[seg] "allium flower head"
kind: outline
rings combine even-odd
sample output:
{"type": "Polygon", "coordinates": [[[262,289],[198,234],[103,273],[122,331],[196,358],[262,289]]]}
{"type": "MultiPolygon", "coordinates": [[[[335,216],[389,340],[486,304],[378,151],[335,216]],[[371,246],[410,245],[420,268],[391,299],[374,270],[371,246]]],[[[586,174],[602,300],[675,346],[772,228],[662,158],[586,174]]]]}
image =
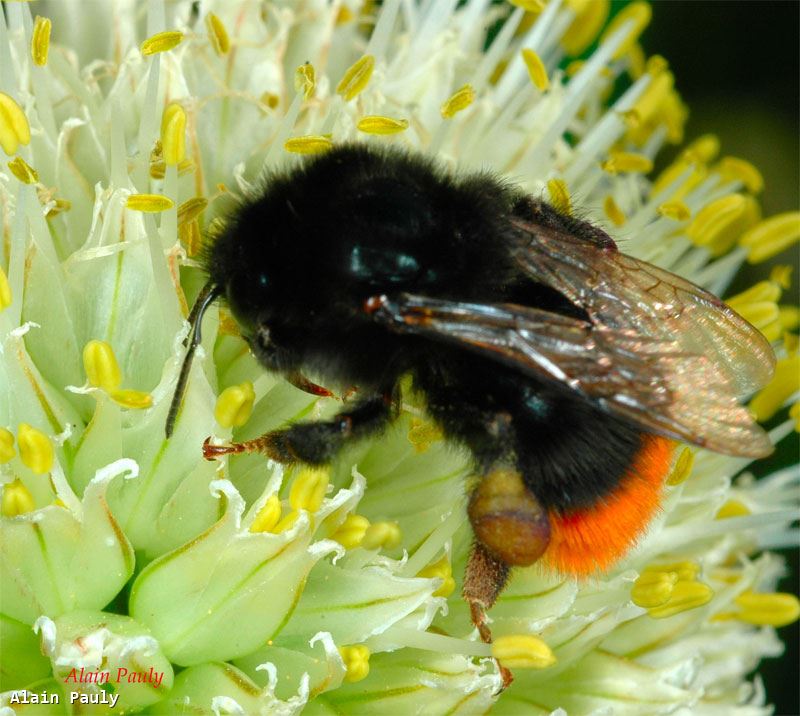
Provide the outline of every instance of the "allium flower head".
{"type": "MultiPolygon", "coordinates": [[[[61,697],[52,714],[99,702],[112,711],[197,714],[398,713],[739,714],[769,714],[760,680],[748,677],[762,658],[782,652],[774,628],[798,618],[798,600],[775,591],[784,563],[764,550],[795,542],[799,474],[796,465],[755,482],[745,460],[679,447],[658,517],[631,553],[610,571],[580,582],[536,567],[518,570],[491,613],[495,645],[479,642],[459,592],[470,540],[463,489],[472,469],[468,456],[445,443],[412,395],[390,432],[342,454],[330,469],[282,468],[255,454],[214,463],[202,460],[203,438],[247,440],[288,422],[333,414],[337,400],[312,397],[257,366],[224,306],[211,311],[173,437],[166,441],[163,428],[183,356],[189,307],[204,281],[197,258],[203,237],[214,237],[237,201],[256,193],[263,176],[344,142],[394,144],[427,153],[454,170],[490,169],[568,212],[577,211],[623,242],[626,251],[722,294],[743,261],[759,262],[776,255],[800,236],[798,213],[762,218],[756,197],[763,186],[759,171],[743,159],[722,156],[714,136],[699,137],[655,178],[652,163],[665,144],[681,144],[686,112],[664,58],[646,58],[637,39],[651,17],[648,4],[634,1],[609,22],[606,0],[376,2],[349,0],[60,2],[6,3],[0,17],[0,477],[3,487],[0,550],[1,713],[26,712],[20,698],[61,697]],[[515,683],[503,693],[495,656],[515,670],[515,683]]],[[[731,299],[731,305],[772,340],[779,358],[775,380],[751,400],[758,420],[772,420],[771,440],[796,439],[798,377],[797,308],[778,305],[790,271],[779,266],[770,279],[731,299]]]]}

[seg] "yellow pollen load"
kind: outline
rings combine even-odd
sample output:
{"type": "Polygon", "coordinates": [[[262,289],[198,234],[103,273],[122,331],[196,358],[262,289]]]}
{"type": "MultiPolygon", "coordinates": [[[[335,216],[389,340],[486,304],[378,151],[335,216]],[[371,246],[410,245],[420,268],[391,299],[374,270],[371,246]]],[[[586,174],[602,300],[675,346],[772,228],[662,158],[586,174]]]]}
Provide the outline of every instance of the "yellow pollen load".
{"type": "Polygon", "coordinates": [[[149,393],[132,389],[116,389],[108,391],[109,396],[118,404],[123,407],[133,409],[145,409],[151,407],[153,402],[152,397],[149,393]]]}
{"type": "Polygon", "coordinates": [[[315,69],[311,63],[307,62],[296,69],[294,77],[294,88],[297,93],[302,93],[305,100],[309,99],[313,96],[316,84],[315,73],[315,69]]]}
{"type": "Polygon", "coordinates": [[[21,157],[17,156],[12,161],[8,162],[8,167],[17,179],[23,183],[28,184],[34,184],[39,181],[38,172],[24,161],[21,157]]]}
{"type": "Polygon", "coordinates": [[[652,160],[645,156],[640,154],[628,152],[612,152],[609,158],[600,164],[603,170],[613,175],[620,173],[648,173],[653,169],[653,164],[652,160]]]}
{"type": "Polygon", "coordinates": [[[6,428],[0,428],[0,464],[8,463],[16,454],[14,447],[14,438],[12,433],[6,428]]]}
{"type": "Polygon", "coordinates": [[[560,40],[560,44],[568,55],[577,56],[581,55],[596,38],[607,20],[610,8],[610,0],[567,0],[566,5],[575,13],[575,17],[560,40]]]}
{"type": "Polygon", "coordinates": [[[305,154],[319,154],[328,151],[333,148],[333,143],[330,137],[322,135],[305,135],[307,136],[296,137],[288,139],[284,144],[284,149],[290,153],[305,154]]]}
{"type": "Polygon", "coordinates": [[[249,380],[237,385],[230,386],[222,391],[216,402],[215,411],[215,418],[218,424],[224,428],[240,427],[245,424],[251,416],[255,400],[255,394],[253,385],[249,380]]]}
{"type": "Polygon", "coordinates": [[[54,462],[54,452],[52,444],[48,437],[41,431],[25,423],[21,423],[18,428],[17,440],[21,461],[36,474],[46,474],[51,470],[54,462]]]}
{"type": "Polygon", "coordinates": [[[353,64],[345,73],[342,79],[336,87],[336,92],[343,97],[345,101],[350,101],[363,91],[369,82],[373,73],[375,65],[375,58],[371,55],[365,55],[353,64]]]}
{"type": "Polygon", "coordinates": [[[194,221],[206,208],[208,204],[208,200],[203,197],[193,197],[180,204],[177,211],[178,225],[180,226],[188,224],[194,221]]]}
{"type": "Polygon", "coordinates": [[[379,135],[387,135],[396,134],[405,131],[409,125],[408,119],[398,119],[377,115],[371,115],[361,118],[356,125],[358,130],[365,133],[379,135]]]}
{"type": "Polygon", "coordinates": [[[491,655],[504,666],[511,669],[544,669],[556,663],[557,659],[548,645],[541,639],[532,635],[520,634],[522,635],[507,635],[495,638],[491,646],[491,655]]]}
{"type": "Polygon", "coordinates": [[[437,597],[448,597],[455,591],[455,581],[452,575],[452,567],[448,556],[444,555],[442,558],[422,569],[416,576],[426,578],[438,578],[444,581],[442,585],[431,595],[437,597]]]}
{"type": "Polygon", "coordinates": [[[728,251],[736,242],[744,231],[756,223],[760,218],[760,210],[757,203],[752,197],[740,194],[733,194],[719,198],[704,206],[696,215],[686,230],[686,234],[695,245],[707,248],[713,256],[718,256],[728,251]]]}
{"type": "Polygon", "coordinates": [[[316,512],[321,506],[329,484],[330,476],[330,469],[326,467],[318,468],[306,468],[300,469],[290,488],[289,499],[290,506],[296,511],[303,510],[310,512],[316,512]]]}
{"type": "Polygon", "coordinates": [[[451,119],[458,113],[468,108],[475,101],[475,93],[473,87],[469,84],[465,84],[449,97],[441,106],[441,116],[445,119],[451,119]]]}
{"type": "Polygon", "coordinates": [[[714,518],[719,520],[745,516],[751,514],[751,511],[741,502],[737,500],[727,500],[721,507],[714,518]]]}
{"type": "Polygon", "coordinates": [[[334,540],[340,544],[346,549],[353,549],[361,545],[363,539],[370,524],[368,519],[362,515],[350,514],[331,537],[334,540]]]}
{"type": "Polygon", "coordinates": [[[567,215],[572,215],[572,211],[571,198],[565,181],[561,179],[550,179],[547,183],[547,187],[550,198],[550,203],[561,213],[567,215]]]}
{"type": "Polygon", "coordinates": [[[165,211],[173,207],[174,203],[169,197],[157,194],[132,194],[127,198],[126,205],[127,209],[149,213],[157,213],[165,211]]]}
{"type": "Polygon", "coordinates": [[[16,153],[20,144],[27,145],[30,141],[30,127],[25,113],[16,101],[7,94],[0,92],[0,146],[7,155],[12,156],[16,153]]]}
{"type": "Polygon", "coordinates": [[[675,486],[684,482],[690,476],[694,466],[695,454],[690,448],[683,448],[679,455],[671,472],[665,483],[670,486],[675,486]]]}
{"type": "Polygon", "coordinates": [[[4,517],[14,517],[31,512],[35,509],[35,502],[32,494],[24,484],[19,479],[15,479],[13,482],[6,484],[2,487],[2,500],[0,503],[0,511],[4,517]]]}
{"type": "Polygon", "coordinates": [[[279,498],[276,494],[272,494],[259,511],[249,529],[252,533],[267,532],[272,532],[279,522],[281,517],[282,511],[281,503],[279,498]]]}
{"type": "Polygon", "coordinates": [[[768,420],[778,412],[794,393],[800,390],[800,355],[796,354],[777,361],[773,378],[769,384],[754,396],[748,407],[760,423],[768,420]]]}
{"type": "Polygon", "coordinates": [[[409,430],[407,436],[409,441],[414,448],[415,452],[419,454],[427,451],[433,443],[443,439],[443,434],[440,428],[436,424],[431,421],[417,418],[412,418],[409,430]]]}
{"type": "Polygon", "coordinates": [[[184,38],[183,32],[178,31],[165,31],[157,33],[143,41],[140,47],[142,55],[147,56],[171,50],[181,43],[184,38]]]}
{"type": "Polygon", "coordinates": [[[13,298],[9,282],[5,272],[0,266],[0,312],[4,310],[10,306],[13,298]]]}
{"type": "Polygon", "coordinates": [[[737,597],[734,601],[739,610],[735,612],[723,612],[714,616],[714,621],[725,621],[734,619],[758,626],[765,626],[780,627],[788,625],[800,618],[800,602],[795,595],[786,593],[756,593],[748,590],[737,597]]]}
{"type": "Polygon", "coordinates": [[[394,522],[388,522],[384,521],[371,524],[366,531],[361,543],[362,547],[369,550],[382,548],[389,549],[393,549],[400,545],[402,536],[399,525],[394,522]]]}
{"type": "Polygon", "coordinates": [[[544,92],[549,88],[549,80],[546,68],[543,62],[537,53],[530,49],[526,48],[521,51],[522,58],[526,66],[531,82],[536,86],[539,91],[544,92]]]}
{"type": "Polygon", "coordinates": [[[31,41],[31,53],[34,64],[41,66],[45,66],[47,62],[50,41],[51,27],[51,20],[37,15],[34,22],[31,41]]]}
{"type": "Polygon", "coordinates": [[[739,245],[748,250],[748,263],[759,263],[773,257],[795,243],[800,239],[800,212],[787,212],[766,219],[749,230],[740,238],[739,245]]]}
{"type": "Polygon", "coordinates": [[[746,160],[737,157],[725,156],[721,160],[713,169],[721,176],[724,181],[740,181],[748,191],[754,194],[760,193],[764,187],[764,182],[763,177],[759,170],[751,163],[746,160]]]}
{"type": "Polygon", "coordinates": [[[95,387],[99,387],[109,391],[116,389],[120,386],[122,380],[121,371],[112,348],[110,344],[104,341],[92,340],[85,345],[83,352],[83,362],[85,371],[90,384],[95,387]]]}
{"type": "Polygon", "coordinates": [[[681,222],[689,219],[691,215],[691,212],[689,208],[684,202],[672,200],[664,203],[659,206],[657,210],[660,215],[666,218],[681,222]]]}
{"type": "Polygon", "coordinates": [[[344,680],[349,683],[355,683],[360,681],[367,677],[369,673],[369,667],[370,651],[368,647],[364,645],[354,645],[350,646],[339,647],[338,651],[344,663],[346,670],[344,680]]]}
{"type": "Polygon", "coordinates": [[[173,102],[166,106],[162,115],[161,132],[162,153],[165,164],[169,166],[179,164],[185,157],[185,130],[187,118],[185,111],[181,105],[173,102]]]}
{"type": "Polygon", "coordinates": [[[613,18],[601,35],[600,42],[604,42],[626,23],[632,22],[632,26],[628,34],[615,53],[612,59],[617,60],[624,56],[638,39],[651,20],[652,12],[650,5],[646,2],[633,2],[628,5],[613,18]]]}
{"type": "Polygon", "coordinates": [[[627,219],[624,213],[611,195],[608,195],[604,200],[603,208],[606,215],[613,224],[617,227],[622,227],[626,223],[627,219]]]}
{"type": "Polygon", "coordinates": [[[230,49],[230,40],[226,29],[223,23],[216,14],[210,12],[204,17],[209,39],[215,51],[219,55],[225,55],[230,49]]]}

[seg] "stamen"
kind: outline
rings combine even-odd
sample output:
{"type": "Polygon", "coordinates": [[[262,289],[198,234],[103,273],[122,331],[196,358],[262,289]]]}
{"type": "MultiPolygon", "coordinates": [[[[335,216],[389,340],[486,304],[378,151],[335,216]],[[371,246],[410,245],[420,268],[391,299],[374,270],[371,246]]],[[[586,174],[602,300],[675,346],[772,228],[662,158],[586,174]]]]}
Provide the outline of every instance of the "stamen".
{"type": "Polygon", "coordinates": [[[791,286],[791,277],[793,270],[793,266],[784,264],[782,265],[777,265],[772,268],[770,274],[770,280],[776,283],[785,290],[788,290],[791,286]]]}
{"type": "Polygon", "coordinates": [[[271,531],[277,534],[287,531],[295,524],[300,515],[299,511],[294,510],[285,515],[274,527],[271,531]]]}
{"type": "Polygon", "coordinates": [[[155,34],[143,41],[140,47],[142,55],[147,56],[171,50],[182,42],[184,35],[181,31],[164,31],[155,34]]]}
{"type": "Polygon", "coordinates": [[[556,663],[557,659],[548,645],[537,636],[521,634],[497,637],[491,646],[492,656],[506,667],[512,669],[544,669],[556,663]]]}
{"type": "Polygon", "coordinates": [[[0,428],[0,465],[9,462],[16,454],[14,447],[14,438],[12,433],[6,428],[0,428]]]}
{"type": "Polygon", "coordinates": [[[224,428],[239,427],[245,424],[252,414],[255,398],[254,388],[252,382],[246,381],[238,385],[231,386],[222,391],[217,400],[215,408],[215,418],[218,424],[224,428]]]}
{"type": "Polygon", "coordinates": [[[550,202],[556,210],[565,215],[570,216],[572,213],[571,198],[565,181],[561,179],[550,179],[547,183],[547,187],[550,197],[550,202]]]}
{"type": "Polygon", "coordinates": [[[179,240],[186,250],[188,256],[193,257],[198,254],[202,243],[202,239],[198,221],[194,220],[186,224],[179,225],[178,230],[178,234],[179,240]]]}
{"type": "Polygon", "coordinates": [[[475,93],[472,85],[466,84],[459,89],[448,98],[441,106],[441,116],[445,119],[451,119],[458,113],[469,107],[474,101],[475,97],[475,93]]]}
{"type": "Polygon", "coordinates": [[[746,232],[739,241],[739,245],[748,249],[748,263],[760,263],[778,254],[800,239],[800,212],[787,212],[766,219],[746,232]]]}
{"type": "Polygon", "coordinates": [[[375,59],[373,55],[364,55],[347,70],[336,88],[336,92],[349,102],[364,90],[369,82],[373,73],[375,64],[375,59]]]}
{"type": "Polygon", "coordinates": [[[510,4],[522,9],[527,12],[538,14],[542,12],[546,7],[546,0],[509,0],[510,4]]]}
{"type": "Polygon", "coordinates": [[[31,512],[35,509],[35,502],[32,494],[20,479],[16,479],[12,482],[4,485],[2,489],[2,501],[0,504],[0,511],[4,517],[14,517],[31,512]]]}
{"type": "Polygon", "coordinates": [[[746,290],[730,298],[726,301],[734,310],[738,311],[748,304],[758,302],[776,302],[781,299],[782,290],[779,284],[771,280],[758,282],[746,290]]]}
{"type": "Polygon", "coordinates": [[[21,423],[18,428],[17,439],[21,461],[36,474],[46,474],[52,469],[54,462],[54,452],[52,444],[47,436],[39,430],[25,423],[21,423]]]}
{"type": "Polygon", "coordinates": [[[582,55],[595,39],[606,22],[610,7],[608,0],[568,0],[566,4],[574,11],[576,16],[562,37],[560,43],[567,55],[576,56],[582,55]]]}
{"type": "Polygon", "coordinates": [[[628,5],[613,18],[604,31],[600,39],[601,44],[609,38],[627,22],[632,21],[632,26],[627,36],[621,43],[612,57],[612,60],[617,60],[624,56],[638,39],[650,21],[652,14],[651,6],[645,2],[634,2],[628,5]]]}
{"type": "Polygon", "coordinates": [[[742,183],[748,191],[754,194],[758,194],[763,190],[764,184],[763,177],[757,168],[751,163],[743,159],[735,157],[728,156],[722,158],[715,169],[721,176],[724,181],[738,181],[742,183]]]}
{"type": "Polygon", "coordinates": [[[455,591],[455,581],[452,575],[452,566],[448,555],[443,555],[440,559],[422,569],[417,576],[427,578],[438,578],[444,581],[442,584],[433,594],[433,596],[440,597],[448,597],[455,591]]]}
{"type": "Polygon", "coordinates": [[[400,545],[402,537],[402,533],[398,524],[394,522],[388,522],[384,521],[371,524],[366,531],[361,544],[363,548],[370,550],[383,548],[388,549],[392,549],[400,545]]]}
{"type": "Polygon", "coordinates": [[[345,646],[338,649],[346,668],[346,673],[343,679],[349,683],[354,683],[363,680],[369,673],[369,668],[370,650],[366,645],[362,645],[345,646]]]}
{"type": "Polygon", "coordinates": [[[17,156],[12,161],[8,162],[8,167],[17,179],[26,184],[34,184],[39,181],[38,172],[25,162],[21,157],[17,156]]]}
{"type": "Polygon", "coordinates": [[[687,236],[698,246],[707,246],[712,243],[724,232],[744,215],[747,203],[745,197],[740,194],[732,194],[713,201],[702,208],[688,227],[686,231],[687,236]]]}
{"type": "Polygon", "coordinates": [[[800,401],[794,403],[790,409],[789,414],[790,418],[794,421],[794,428],[796,432],[800,433],[800,401]]]}
{"type": "Polygon", "coordinates": [[[614,225],[621,228],[626,222],[627,218],[622,210],[611,195],[607,195],[603,205],[605,214],[614,225]]]}
{"type": "Polygon", "coordinates": [[[259,511],[250,527],[250,532],[258,533],[259,532],[272,532],[280,520],[282,512],[281,503],[279,498],[276,494],[272,494],[259,511]]]}
{"type": "Polygon", "coordinates": [[[15,155],[20,144],[27,145],[30,141],[30,127],[25,113],[16,101],[7,94],[0,92],[0,145],[8,156],[15,155]]]}
{"type": "Polygon", "coordinates": [[[60,198],[56,198],[52,207],[48,209],[46,216],[48,219],[58,215],[63,212],[71,210],[72,205],[70,201],[65,199],[60,198]]]}
{"type": "Polygon", "coordinates": [[[634,603],[647,609],[650,616],[654,618],[664,618],[707,603],[713,597],[713,590],[706,584],[696,581],[699,571],[699,564],[687,561],[678,563],[647,566],[634,585],[631,595],[634,603]]]}
{"type": "Polygon", "coordinates": [[[543,62],[537,53],[530,49],[526,48],[522,50],[521,54],[529,75],[531,82],[536,86],[539,91],[544,92],[549,88],[549,80],[546,68],[543,62]]]}
{"type": "Polygon", "coordinates": [[[800,355],[795,354],[777,361],[773,378],[769,384],[758,393],[751,401],[748,407],[759,422],[767,421],[776,414],[790,397],[800,389],[800,355]]]}
{"type": "Polygon", "coordinates": [[[714,518],[719,520],[746,516],[752,513],[751,512],[748,507],[738,500],[728,500],[721,506],[714,518]]]}
{"type": "Polygon", "coordinates": [[[4,310],[10,306],[12,302],[12,294],[9,282],[5,272],[0,266],[0,311],[4,310]]]}
{"type": "Polygon", "coordinates": [[[706,134],[696,139],[686,148],[686,152],[690,153],[702,162],[707,163],[711,161],[718,155],[720,148],[720,140],[715,134],[706,134]]]}
{"type": "Polygon", "coordinates": [[[294,510],[305,510],[312,512],[319,510],[328,487],[330,478],[330,468],[304,468],[299,471],[290,489],[289,502],[294,510]]]}
{"type": "Polygon", "coordinates": [[[649,615],[653,618],[666,618],[682,612],[702,606],[710,601],[714,593],[709,585],[699,582],[679,581],[674,587],[669,599],[665,604],[648,610],[649,615]]]}
{"type": "Polygon", "coordinates": [[[800,617],[800,601],[795,595],[787,593],[757,593],[750,591],[745,591],[734,600],[740,611],[719,613],[712,618],[716,621],[723,621],[735,619],[758,626],[782,627],[792,623],[800,617]]]}
{"type": "Polygon", "coordinates": [[[643,573],[654,573],[652,572],[663,573],[674,572],[677,576],[678,580],[685,581],[695,581],[700,571],[700,566],[694,561],[685,561],[660,565],[648,565],[643,571],[643,573]]]}
{"type": "Polygon", "coordinates": [[[318,154],[328,151],[333,148],[333,143],[330,137],[322,135],[305,135],[307,136],[296,137],[286,140],[284,144],[284,149],[290,153],[305,154],[318,154]]]}
{"type": "Polygon", "coordinates": [[[178,227],[191,223],[204,211],[208,204],[208,200],[203,197],[194,197],[185,201],[178,208],[177,213],[178,227]]]}
{"type": "Polygon", "coordinates": [[[85,345],[83,352],[83,364],[89,383],[93,386],[102,388],[108,391],[117,389],[121,383],[122,378],[120,369],[111,345],[104,341],[92,340],[85,345]]]}
{"type": "Polygon", "coordinates": [[[173,102],[166,106],[162,115],[161,132],[161,138],[163,159],[166,165],[176,165],[185,159],[185,139],[186,115],[185,111],[181,105],[173,102]]]}
{"type": "Polygon", "coordinates": [[[670,486],[675,486],[684,482],[690,475],[693,469],[695,457],[695,453],[690,448],[683,448],[676,461],[672,471],[666,480],[666,484],[670,486]]]}
{"type": "Polygon", "coordinates": [[[643,608],[650,609],[663,605],[668,601],[678,580],[678,576],[676,572],[645,571],[637,579],[631,591],[631,598],[634,604],[643,608]]]}
{"type": "Polygon", "coordinates": [[[51,20],[37,15],[33,27],[31,42],[31,53],[34,64],[41,66],[45,66],[47,62],[49,48],[51,29],[51,20]]]}
{"type": "Polygon", "coordinates": [[[136,409],[146,409],[152,406],[153,400],[151,395],[145,392],[132,389],[116,389],[108,391],[109,396],[118,404],[125,408],[136,409]]]}
{"type": "Polygon", "coordinates": [[[361,545],[363,539],[370,524],[368,519],[361,515],[351,514],[347,516],[344,522],[330,538],[341,544],[346,549],[353,549],[361,545]]]}
{"type": "Polygon", "coordinates": [[[129,209],[149,213],[157,213],[168,210],[174,206],[173,201],[167,196],[156,194],[131,194],[126,201],[126,207],[129,209]]]}
{"type": "Polygon", "coordinates": [[[785,331],[794,331],[800,324],[800,309],[796,306],[779,306],[779,314],[778,319],[782,329],[785,331]]]}
{"type": "MultiPolygon", "coordinates": [[[[164,179],[166,171],[166,162],[162,159],[151,161],[149,172],[151,177],[155,179],[164,179]]],[[[179,176],[182,176],[194,169],[194,162],[190,159],[182,159],[177,166],[179,176]]]]}
{"type": "Polygon", "coordinates": [[[443,439],[443,434],[440,428],[432,421],[413,418],[407,436],[409,441],[417,454],[424,453],[430,448],[433,443],[443,439]]]}
{"type": "Polygon", "coordinates": [[[649,173],[653,167],[653,163],[651,159],[641,154],[628,152],[612,152],[609,159],[601,163],[601,168],[605,171],[613,175],[620,173],[649,173]]]}
{"type": "Polygon", "coordinates": [[[628,69],[628,73],[633,80],[637,80],[643,76],[647,69],[646,57],[644,49],[640,43],[636,42],[630,48],[627,53],[628,69]]]}
{"type": "Polygon", "coordinates": [[[216,53],[221,56],[227,53],[230,48],[230,40],[226,29],[223,23],[215,13],[209,12],[205,18],[205,22],[208,33],[209,39],[216,53]]]}
{"type": "Polygon", "coordinates": [[[691,215],[691,212],[689,208],[684,202],[675,200],[662,203],[657,210],[661,216],[678,221],[685,221],[689,219],[691,215]]]}
{"type": "Polygon", "coordinates": [[[371,115],[361,118],[356,126],[358,130],[369,134],[384,135],[389,135],[398,133],[404,131],[408,128],[409,124],[408,120],[404,119],[396,119],[384,116],[376,115],[371,115]]]}

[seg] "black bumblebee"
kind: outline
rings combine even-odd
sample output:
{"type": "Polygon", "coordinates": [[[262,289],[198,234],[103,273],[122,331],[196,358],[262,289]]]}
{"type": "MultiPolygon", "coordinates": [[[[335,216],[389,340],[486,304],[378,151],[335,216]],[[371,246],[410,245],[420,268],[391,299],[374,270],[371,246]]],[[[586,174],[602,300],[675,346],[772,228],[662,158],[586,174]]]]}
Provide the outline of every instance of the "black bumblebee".
{"type": "Polygon", "coordinates": [[[775,359],[767,340],[726,305],[702,289],[670,273],[620,253],[612,239],[599,228],[566,215],[489,174],[451,175],[418,154],[349,144],[269,179],[259,197],[241,206],[206,251],[204,263],[209,279],[190,316],[194,332],[168,420],[168,436],[175,420],[205,308],[218,296],[226,301],[259,363],[312,393],[327,392],[304,377],[305,372],[340,385],[358,387],[359,398],[330,421],[292,425],[243,444],[203,446],[207,457],[255,449],[280,462],[328,463],[348,441],[379,432],[396,415],[400,377],[410,374],[414,387],[426,396],[428,413],[448,438],[470,448],[480,478],[473,490],[468,512],[477,538],[463,589],[483,639],[491,639],[483,617],[503,586],[509,567],[543,560],[561,571],[585,574],[622,556],[656,511],[674,439],[730,454],[762,457],[772,450],[767,436],[736,401],[769,380],[775,359]]]}

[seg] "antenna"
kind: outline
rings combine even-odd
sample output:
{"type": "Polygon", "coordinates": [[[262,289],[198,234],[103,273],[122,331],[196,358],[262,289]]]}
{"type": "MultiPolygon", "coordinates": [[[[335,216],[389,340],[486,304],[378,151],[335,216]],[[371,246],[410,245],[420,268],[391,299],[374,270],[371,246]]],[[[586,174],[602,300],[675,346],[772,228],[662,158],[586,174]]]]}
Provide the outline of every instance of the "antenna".
{"type": "Polygon", "coordinates": [[[189,314],[190,331],[183,343],[187,349],[170,406],[165,427],[165,433],[167,438],[171,437],[177,415],[181,406],[187,383],[195,351],[201,340],[201,323],[206,310],[215,299],[223,292],[209,280],[202,288],[189,314]]]}

